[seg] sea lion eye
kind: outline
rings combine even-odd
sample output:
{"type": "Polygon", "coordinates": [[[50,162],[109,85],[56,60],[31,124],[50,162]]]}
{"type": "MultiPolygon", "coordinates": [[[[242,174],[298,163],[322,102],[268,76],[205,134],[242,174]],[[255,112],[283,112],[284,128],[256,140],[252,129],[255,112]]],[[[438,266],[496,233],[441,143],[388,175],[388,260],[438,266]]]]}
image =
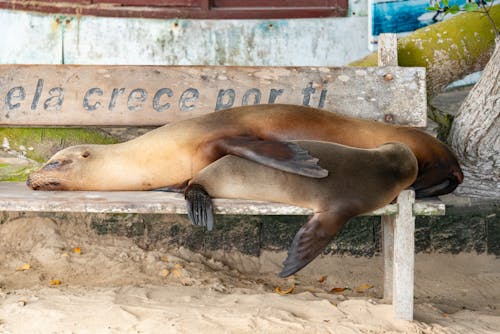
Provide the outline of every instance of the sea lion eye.
{"type": "Polygon", "coordinates": [[[43,168],[45,170],[49,170],[59,166],[60,165],[60,161],[56,160],[54,161],[52,161],[44,165],[43,168]]]}
{"type": "Polygon", "coordinates": [[[81,156],[84,158],[86,158],[90,156],[90,152],[86,151],[84,152],[83,152],[81,156]]]}
{"type": "Polygon", "coordinates": [[[63,167],[64,166],[72,163],[74,161],[70,160],[55,160],[50,162],[49,162],[43,166],[44,171],[45,170],[49,170],[63,167]]]}

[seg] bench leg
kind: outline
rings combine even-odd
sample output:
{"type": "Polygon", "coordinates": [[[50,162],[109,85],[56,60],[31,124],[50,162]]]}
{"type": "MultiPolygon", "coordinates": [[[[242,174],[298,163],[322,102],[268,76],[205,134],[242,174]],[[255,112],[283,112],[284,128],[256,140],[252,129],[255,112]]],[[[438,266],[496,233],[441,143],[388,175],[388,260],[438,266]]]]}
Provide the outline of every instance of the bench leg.
{"type": "Polygon", "coordinates": [[[381,216],[382,238],[382,248],[384,264],[384,278],[383,295],[383,299],[387,301],[392,301],[393,295],[393,279],[394,247],[394,228],[395,216],[391,215],[381,216]]]}
{"type": "Polygon", "coordinates": [[[413,320],[414,275],[414,244],[415,218],[413,214],[413,205],[415,201],[415,194],[413,190],[406,190],[401,192],[397,199],[398,207],[398,213],[395,218],[394,227],[394,244],[393,255],[394,259],[393,270],[393,307],[395,318],[407,320],[413,320]]]}

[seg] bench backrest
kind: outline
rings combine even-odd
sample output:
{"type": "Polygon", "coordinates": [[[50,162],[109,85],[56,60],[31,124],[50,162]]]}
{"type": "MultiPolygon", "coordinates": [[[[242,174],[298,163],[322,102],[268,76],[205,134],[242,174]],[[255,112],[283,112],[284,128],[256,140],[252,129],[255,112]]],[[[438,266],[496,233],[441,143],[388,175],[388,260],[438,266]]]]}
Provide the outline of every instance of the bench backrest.
{"type": "Polygon", "coordinates": [[[334,111],[352,116],[417,127],[426,127],[426,93],[424,68],[406,68],[394,66],[368,67],[257,67],[195,66],[117,66],[39,65],[0,65],[0,126],[154,126],[201,115],[234,106],[262,103],[302,104],[334,111]]]}

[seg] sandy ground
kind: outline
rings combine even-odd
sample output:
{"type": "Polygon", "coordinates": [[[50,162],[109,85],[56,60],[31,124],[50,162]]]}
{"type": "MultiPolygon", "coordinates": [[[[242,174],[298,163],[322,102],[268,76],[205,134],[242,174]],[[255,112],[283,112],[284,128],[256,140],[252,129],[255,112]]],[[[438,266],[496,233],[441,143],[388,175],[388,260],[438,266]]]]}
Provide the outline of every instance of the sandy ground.
{"type": "Polygon", "coordinates": [[[0,333],[468,333],[500,333],[500,259],[491,256],[470,254],[448,255],[425,254],[416,256],[416,291],[415,322],[393,321],[391,305],[382,301],[382,257],[366,258],[323,256],[291,279],[279,279],[276,275],[286,254],[265,252],[259,259],[230,252],[200,255],[181,248],[168,247],[145,251],[137,247],[129,239],[97,235],[85,224],[62,222],[44,218],[19,218],[0,225],[0,333]],[[276,286],[284,292],[294,286],[293,291],[287,294],[276,293],[276,286]]]}

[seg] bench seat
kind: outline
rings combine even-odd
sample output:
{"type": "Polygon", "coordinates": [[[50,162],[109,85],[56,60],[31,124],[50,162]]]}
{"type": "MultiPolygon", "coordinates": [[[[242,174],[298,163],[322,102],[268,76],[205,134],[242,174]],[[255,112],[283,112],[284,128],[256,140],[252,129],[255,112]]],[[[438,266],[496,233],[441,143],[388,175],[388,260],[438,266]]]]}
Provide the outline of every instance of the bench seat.
{"type": "MultiPolygon", "coordinates": [[[[171,192],[153,191],[118,191],[110,192],[88,191],[36,191],[29,189],[23,182],[0,182],[0,211],[57,212],[119,213],[146,213],[169,214],[187,214],[183,194],[171,192]]],[[[215,214],[247,215],[309,215],[314,212],[310,209],[279,203],[233,199],[214,199],[215,214]]],[[[445,205],[438,200],[429,199],[415,201],[413,215],[445,215],[445,205]]],[[[398,210],[397,204],[391,204],[364,215],[380,216],[395,215],[398,210]]]]}

